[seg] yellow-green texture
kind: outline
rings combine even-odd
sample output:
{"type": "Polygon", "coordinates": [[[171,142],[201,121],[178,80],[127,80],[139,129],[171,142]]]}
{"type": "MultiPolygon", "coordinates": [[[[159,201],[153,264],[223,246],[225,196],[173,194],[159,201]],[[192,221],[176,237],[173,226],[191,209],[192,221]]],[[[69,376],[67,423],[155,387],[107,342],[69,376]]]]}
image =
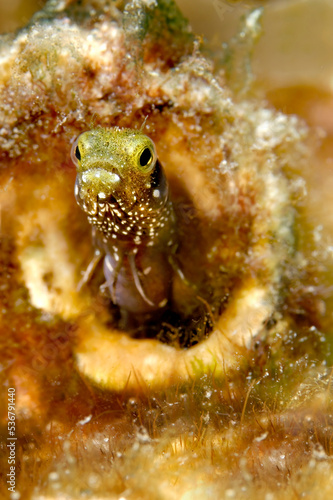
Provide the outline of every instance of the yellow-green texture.
{"type": "Polygon", "coordinates": [[[260,22],[258,10],[249,16],[223,56],[202,56],[198,42],[172,1],[108,1],[48,2],[23,31],[2,37],[0,65],[1,255],[1,495],[7,497],[7,386],[16,388],[17,442],[17,490],[23,498],[125,498],[129,499],[266,498],[331,498],[332,394],[331,374],[330,250],[310,224],[305,179],[322,164],[315,149],[319,136],[300,119],[278,112],[256,96],[247,67],[260,22]],[[69,154],[77,135],[97,126],[139,128],[148,116],[144,132],[155,142],[158,158],[164,166],[177,216],[179,244],[176,255],[186,279],[198,289],[197,297],[179,277],[173,283],[174,304],[189,322],[194,300],[202,304],[202,317],[210,316],[211,330],[203,335],[199,316],[196,326],[164,325],[163,341],[150,337],[159,332],[158,320],[144,338],[136,338],[118,329],[117,312],[99,292],[99,276],[79,292],[76,287],[94,251],[89,224],[74,200],[75,169],[69,154]],[[190,333],[197,338],[179,343],[179,336],[190,333]]]}

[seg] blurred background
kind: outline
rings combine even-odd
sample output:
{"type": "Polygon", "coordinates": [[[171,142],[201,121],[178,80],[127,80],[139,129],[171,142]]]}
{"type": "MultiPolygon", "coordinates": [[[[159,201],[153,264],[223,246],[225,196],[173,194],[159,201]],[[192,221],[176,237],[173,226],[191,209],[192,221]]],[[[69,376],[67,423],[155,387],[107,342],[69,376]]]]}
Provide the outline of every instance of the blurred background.
{"type": "Polygon", "coordinates": [[[279,87],[298,85],[309,85],[322,86],[327,90],[331,90],[332,81],[333,25],[333,0],[269,0],[265,1],[189,0],[178,0],[177,2],[183,12],[190,21],[195,32],[202,34],[212,42],[214,46],[228,40],[237,33],[240,18],[244,12],[256,6],[265,5],[263,20],[263,26],[264,32],[257,46],[253,63],[255,73],[258,77],[269,81],[279,87]]]}
{"type": "MultiPolygon", "coordinates": [[[[263,20],[264,33],[259,42],[256,51],[253,65],[255,73],[259,78],[270,81],[270,86],[283,87],[297,85],[312,85],[319,86],[326,90],[331,91],[332,81],[332,70],[333,36],[332,32],[333,20],[333,0],[176,0],[179,6],[184,14],[190,21],[194,31],[205,38],[216,48],[236,33],[241,15],[246,11],[256,6],[265,5],[263,20]]],[[[0,33],[9,32],[25,25],[33,13],[43,7],[45,0],[0,0],[0,33]]]]}
{"type": "Polygon", "coordinates": [[[0,0],[0,33],[10,32],[15,30],[20,27],[24,26],[29,20],[32,14],[42,8],[46,2],[42,0],[0,0]]]}

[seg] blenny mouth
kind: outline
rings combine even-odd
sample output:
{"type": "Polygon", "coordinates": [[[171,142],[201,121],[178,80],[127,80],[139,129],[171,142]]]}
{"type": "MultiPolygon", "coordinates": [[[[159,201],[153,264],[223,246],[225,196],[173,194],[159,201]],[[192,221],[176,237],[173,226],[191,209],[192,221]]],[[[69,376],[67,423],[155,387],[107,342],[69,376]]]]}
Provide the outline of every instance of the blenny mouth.
{"type": "Polygon", "coordinates": [[[132,217],[134,208],[136,201],[131,207],[127,208],[120,198],[116,198],[113,194],[108,195],[101,191],[89,205],[84,201],[79,203],[87,214],[89,223],[95,226],[99,231],[103,233],[105,237],[109,237],[116,238],[121,236],[128,237],[134,232],[134,226],[136,222],[135,217],[132,217]]]}
{"type": "Polygon", "coordinates": [[[97,211],[95,215],[100,215],[112,217],[115,222],[119,222],[124,220],[128,218],[137,202],[128,208],[126,207],[120,198],[116,198],[113,193],[109,196],[104,193],[98,193],[96,202],[97,206],[97,211]]]}
{"type": "Polygon", "coordinates": [[[125,216],[126,214],[121,208],[120,204],[114,196],[114,195],[107,196],[105,193],[99,193],[97,196],[97,201],[96,199],[98,214],[102,214],[106,212],[107,211],[116,213],[119,212],[119,217],[125,216]]]}

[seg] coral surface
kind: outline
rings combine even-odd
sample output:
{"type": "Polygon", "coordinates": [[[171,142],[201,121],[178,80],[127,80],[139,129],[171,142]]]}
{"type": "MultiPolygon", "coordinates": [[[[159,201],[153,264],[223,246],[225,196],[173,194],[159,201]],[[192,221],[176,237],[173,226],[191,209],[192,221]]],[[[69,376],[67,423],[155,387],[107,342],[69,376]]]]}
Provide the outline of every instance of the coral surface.
{"type": "Polygon", "coordinates": [[[249,13],[236,36],[222,54],[208,56],[172,0],[65,0],[50,0],[23,30],[1,39],[0,77],[1,297],[0,345],[1,403],[1,494],[8,495],[8,390],[15,389],[15,492],[11,489],[11,498],[157,498],[289,498],[300,496],[330,498],[332,438],[331,329],[329,268],[331,255],[311,221],[306,181],[313,166],[320,171],[325,151],[319,147],[320,134],[298,117],[276,110],[293,101],[291,92],[267,94],[276,108],[257,96],[249,67],[250,55],[260,32],[260,9],[249,13]],[[164,314],[145,324],[126,328],[110,298],[99,290],[104,278],[100,267],[81,290],[77,286],[95,251],[90,226],[74,199],[75,167],[71,160],[71,148],[79,133],[98,126],[140,129],[146,118],[144,132],[152,138],[168,179],[177,221],[177,244],[173,253],[180,271],[173,276],[171,302],[164,314]]]}

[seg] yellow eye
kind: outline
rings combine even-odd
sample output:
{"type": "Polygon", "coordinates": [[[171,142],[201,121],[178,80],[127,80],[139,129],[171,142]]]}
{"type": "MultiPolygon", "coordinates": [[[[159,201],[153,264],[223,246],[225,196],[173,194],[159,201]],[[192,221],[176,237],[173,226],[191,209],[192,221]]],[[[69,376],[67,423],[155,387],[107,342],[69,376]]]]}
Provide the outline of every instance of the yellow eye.
{"type": "Polygon", "coordinates": [[[75,153],[74,153],[76,158],[80,161],[81,160],[81,156],[80,151],[78,146],[76,146],[75,153]]]}
{"type": "Polygon", "coordinates": [[[139,168],[145,172],[149,172],[154,166],[155,162],[155,152],[150,147],[146,147],[140,152],[139,157],[139,168]]]}
{"type": "Polygon", "coordinates": [[[81,162],[81,154],[78,143],[78,138],[77,138],[72,147],[71,154],[71,158],[74,164],[77,165],[80,160],[81,162]]]}

